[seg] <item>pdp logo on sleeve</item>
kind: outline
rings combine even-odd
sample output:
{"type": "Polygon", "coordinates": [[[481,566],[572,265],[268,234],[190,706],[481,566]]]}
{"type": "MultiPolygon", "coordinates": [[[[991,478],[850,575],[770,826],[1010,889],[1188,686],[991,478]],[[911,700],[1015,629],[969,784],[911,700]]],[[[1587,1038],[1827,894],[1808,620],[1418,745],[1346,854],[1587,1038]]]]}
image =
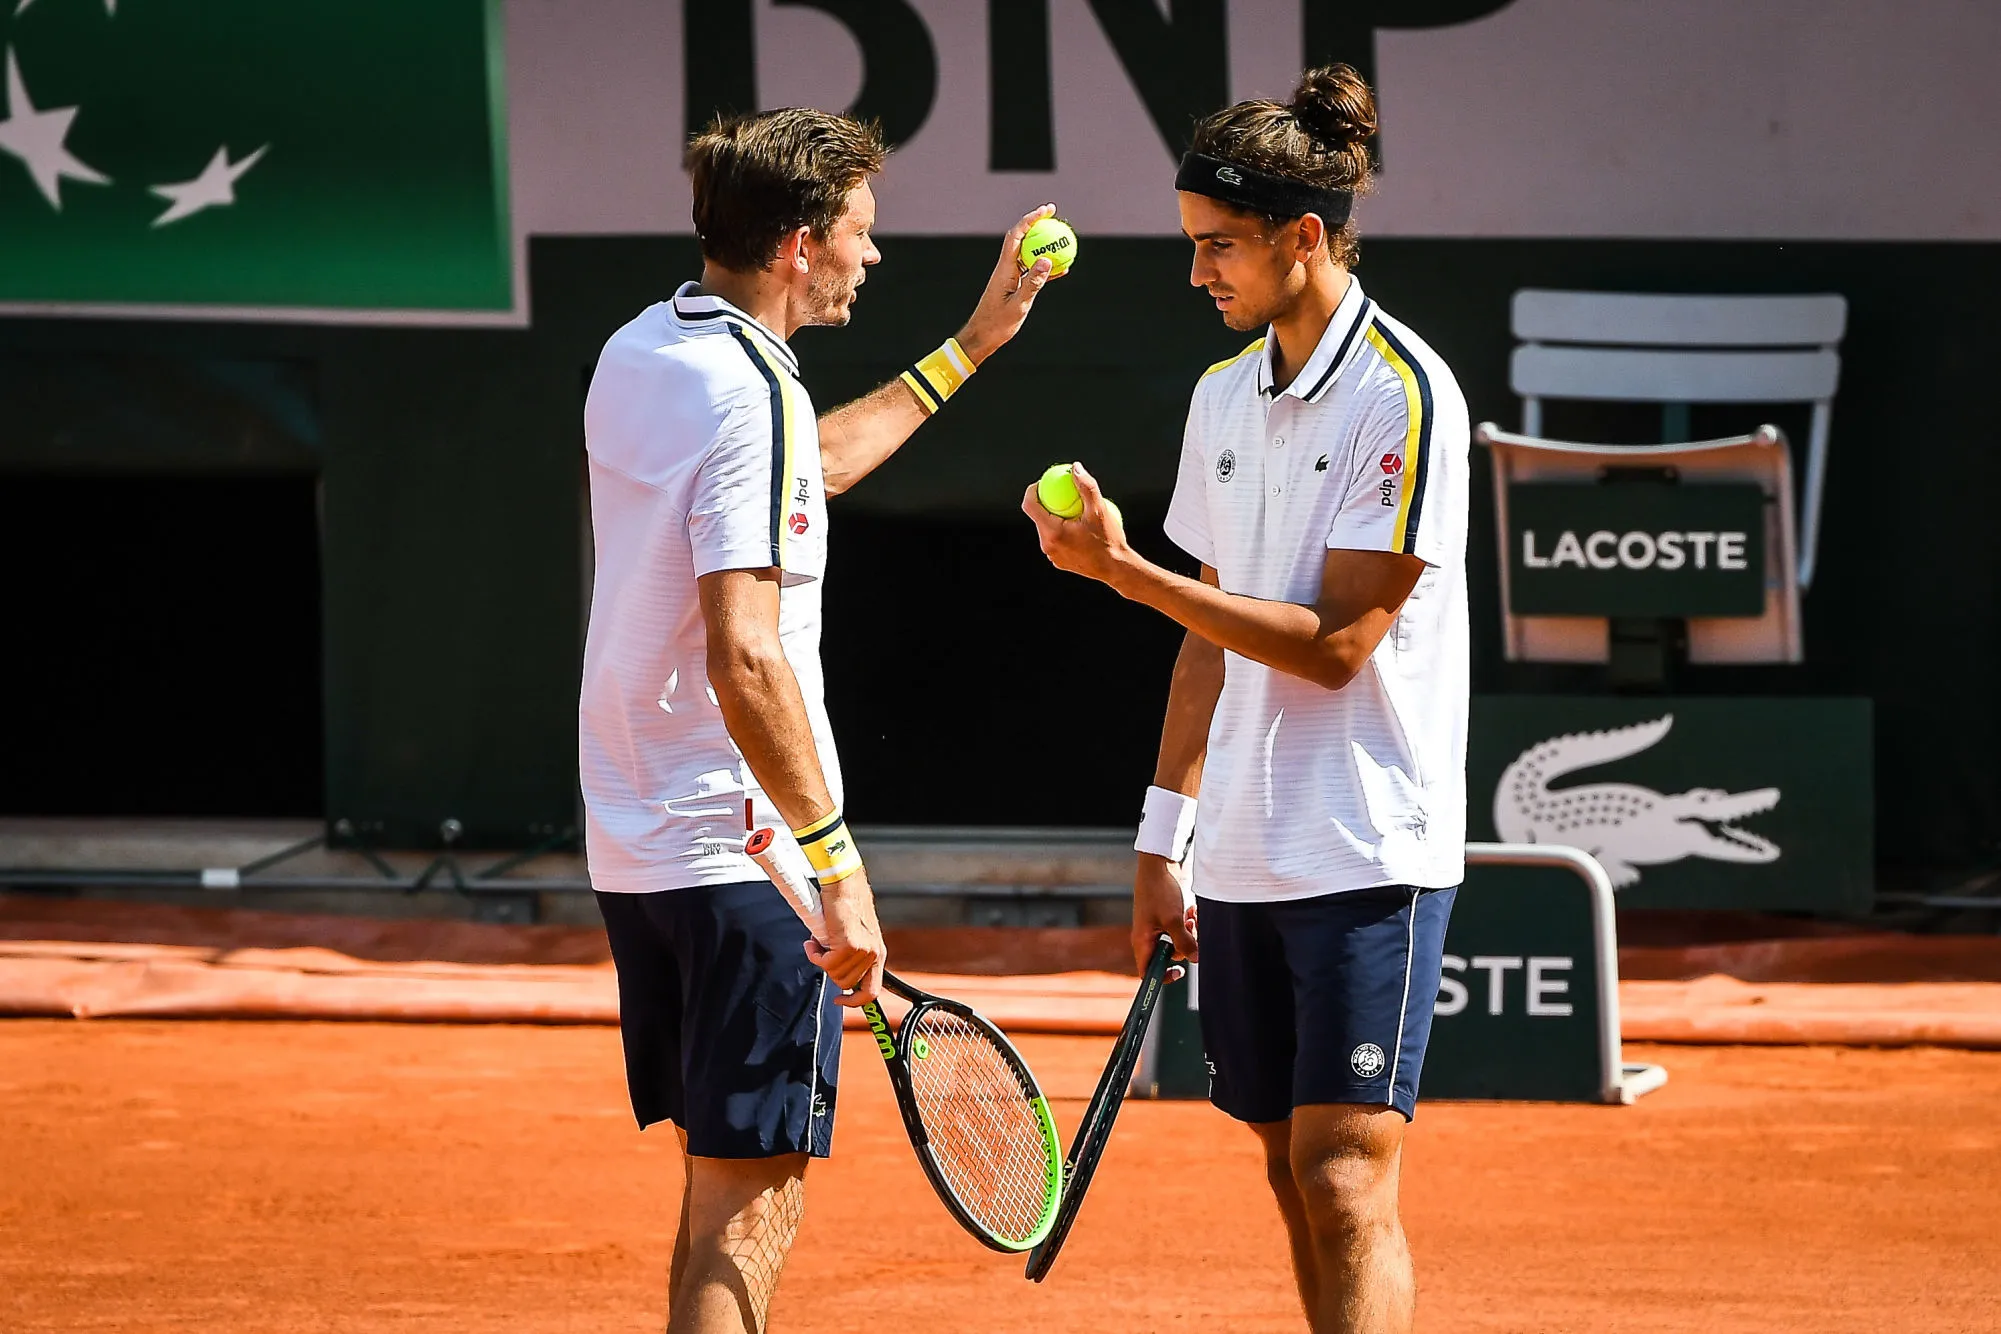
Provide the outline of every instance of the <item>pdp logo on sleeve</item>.
{"type": "Polygon", "coordinates": [[[1386,1057],[1382,1048],[1373,1043],[1364,1043],[1355,1048],[1351,1056],[1351,1068],[1358,1077],[1365,1079],[1372,1079],[1380,1075],[1386,1067],[1386,1057]]]}

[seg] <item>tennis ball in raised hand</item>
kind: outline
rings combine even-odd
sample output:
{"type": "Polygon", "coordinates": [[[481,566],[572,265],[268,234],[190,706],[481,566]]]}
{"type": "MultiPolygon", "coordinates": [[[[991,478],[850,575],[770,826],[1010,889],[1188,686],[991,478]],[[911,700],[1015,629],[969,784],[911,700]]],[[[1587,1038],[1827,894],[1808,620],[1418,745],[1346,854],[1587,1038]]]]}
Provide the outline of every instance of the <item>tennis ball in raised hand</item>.
{"type": "Polygon", "coordinates": [[[1039,258],[1048,258],[1051,262],[1051,277],[1065,273],[1074,263],[1078,248],[1078,237],[1068,223],[1050,216],[1037,222],[1024,234],[1019,251],[1019,263],[1023,270],[1031,268],[1039,258]]]}
{"type": "Polygon", "coordinates": [[[1036,491],[1038,501],[1046,511],[1060,518],[1071,519],[1079,517],[1083,511],[1083,501],[1075,481],[1071,464],[1057,464],[1047,469],[1037,482],[1036,491]]]}

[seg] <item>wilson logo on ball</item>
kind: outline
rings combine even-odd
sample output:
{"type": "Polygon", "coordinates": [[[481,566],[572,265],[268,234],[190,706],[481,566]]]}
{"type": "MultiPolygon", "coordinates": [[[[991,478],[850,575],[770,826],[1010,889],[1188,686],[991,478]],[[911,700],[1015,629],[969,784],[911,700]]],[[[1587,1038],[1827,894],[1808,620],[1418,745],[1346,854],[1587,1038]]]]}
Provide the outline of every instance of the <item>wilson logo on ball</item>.
{"type": "Polygon", "coordinates": [[[1394,475],[1400,472],[1404,466],[1403,461],[1399,456],[1392,454],[1385,454],[1380,461],[1381,470],[1387,475],[1394,475]]]}

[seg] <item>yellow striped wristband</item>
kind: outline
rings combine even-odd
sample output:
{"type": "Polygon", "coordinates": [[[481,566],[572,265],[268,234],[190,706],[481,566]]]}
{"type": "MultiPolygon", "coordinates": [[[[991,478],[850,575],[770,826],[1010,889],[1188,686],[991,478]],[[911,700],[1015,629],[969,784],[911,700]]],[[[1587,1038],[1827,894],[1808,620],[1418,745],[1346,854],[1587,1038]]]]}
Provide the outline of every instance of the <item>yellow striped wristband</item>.
{"type": "Polygon", "coordinates": [[[923,358],[901,374],[900,379],[908,386],[927,416],[936,413],[977,369],[956,338],[949,338],[940,347],[923,358]]]}
{"type": "Polygon", "coordinates": [[[862,860],[840,809],[836,809],[827,815],[803,828],[792,831],[822,885],[830,884],[851,876],[862,869],[862,860]]]}

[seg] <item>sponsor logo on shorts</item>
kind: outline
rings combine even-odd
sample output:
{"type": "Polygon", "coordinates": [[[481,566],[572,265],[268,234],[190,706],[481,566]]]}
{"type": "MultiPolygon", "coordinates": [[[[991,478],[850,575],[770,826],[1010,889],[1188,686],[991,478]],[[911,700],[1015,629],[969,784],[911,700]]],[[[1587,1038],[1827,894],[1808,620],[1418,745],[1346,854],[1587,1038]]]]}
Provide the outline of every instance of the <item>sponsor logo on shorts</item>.
{"type": "Polygon", "coordinates": [[[1215,465],[1216,476],[1219,482],[1228,483],[1234,475],[1236,468],[1236,460],[1233,450],[1226,449],[1219,456],[1215,465]]]}
{"type": "Polygon", "coordinates": [[[1396,481],[1392,478],[1386,478],[1379,484],[1380,504],[1385,507],[1394,507],[1396,503],[1396,481]]]}
{"type": "Polygon", "coordinates": [[[806,534],[810,525],[810,520],[804,512],[796,512],[790,518],[788,526],[791,532],[796,536],[806,534]]]}
{"type": "Polygon", "coordinates": [[[1386,1057],[1382,1048],[1374,1043],[1364,1043],[1355,1048],[1351,1056],[1351,1067],[1357,1076],[1364,1079],[1373,1079],[1382,1074],[1386,1067],[1386,1057]]]}
{"type": "Polygon", "coordinates": [[[826,1097],[822,1092],[816,1090],[812,1096],[811,1115],[816,1118],[825,1117],[828,1113],[829,1109],[826,1097]]]}
{"type": "Polygon", "coordinates": [[[1379,465],[1384,474],[1395,475],[1403,470],[1403,461],[1398,455],[1385,453],[1379,461],[1379,465]]]}

